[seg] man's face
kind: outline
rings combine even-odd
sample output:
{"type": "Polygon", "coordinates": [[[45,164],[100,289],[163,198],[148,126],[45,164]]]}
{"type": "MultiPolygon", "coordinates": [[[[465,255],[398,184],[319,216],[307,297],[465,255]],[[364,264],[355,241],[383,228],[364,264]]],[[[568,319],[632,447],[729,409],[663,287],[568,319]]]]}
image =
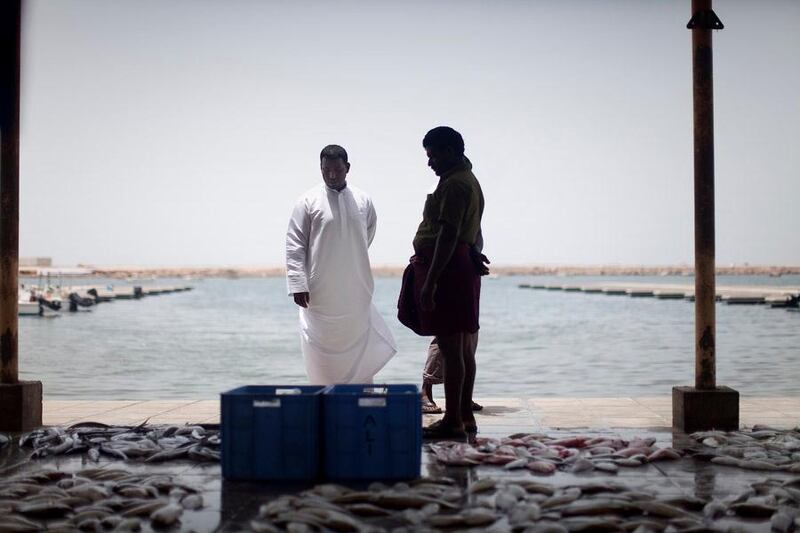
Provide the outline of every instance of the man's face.
{"type": "Polygon", "coordinates": [[[349,163],[345,163],[341,158],[336,158],[330,159],[324,156],[321,161],[321,171],[323,179],[327,186],[334,189],[340,189],[346,184],[346,176],[349,171],[350,166],[349,163]]]}
{"type": "Polygon", "coordinates": [[[454,151],[450,148],[441,149],[433,147],[425,147],[426,152],[428,159],[428,166],[434,171],[437,176],[441,176],[446,171],[455,166],[458,162],[454,155],[454,151]]]}

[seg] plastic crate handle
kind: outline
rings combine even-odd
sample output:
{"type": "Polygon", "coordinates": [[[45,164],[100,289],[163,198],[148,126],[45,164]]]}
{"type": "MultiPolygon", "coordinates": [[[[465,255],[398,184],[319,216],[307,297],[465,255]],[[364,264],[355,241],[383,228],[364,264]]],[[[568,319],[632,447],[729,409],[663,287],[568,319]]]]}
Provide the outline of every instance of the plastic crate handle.
{"type": "Polygon", "coordinates": [[[269,400],[253,400],[252,405],[255,408],[281,408],[281,399],[271,399],[269,400]]]}
{"type": "Polygon", "coordinates": [[[385,397],[359,397],[358,402],[358,407],[386,407],[387,403],[385,397]]]}
{"type": "Polygon", "coordinates": [[[299,388],[276,388],[275,390],[275,394],[279,396],[282,395],[298,395],[302,394],[302,390],[299,388]]]}
{"type": "Polygon", "coordinates": [[[382,386],[370,386],[364,387],[362,392],[365,394],[382,395],[384,396],[388,394],[388,388],[387,384],[382,386]]]}

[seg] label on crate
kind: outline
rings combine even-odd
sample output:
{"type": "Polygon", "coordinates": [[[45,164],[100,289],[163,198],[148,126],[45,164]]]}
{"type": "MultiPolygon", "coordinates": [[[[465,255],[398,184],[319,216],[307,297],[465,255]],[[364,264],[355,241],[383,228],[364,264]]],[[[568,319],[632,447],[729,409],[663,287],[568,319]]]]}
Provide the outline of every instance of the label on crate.
{"type": "Polygon", "coordinates": [[[275,394],[278,395],[298,395],[302,393],[302,390],[299,388],[279,388],[275,390],[275,394]]]}
{"type": "Polygon", "coordinates": [[[358,399],[358,407],[386,407],[386,398],[377,398],[363,397],[358,399]]]}
{"type": "Polygon", "coordinates": [[[253,408],[279,408],[281,405],[281,399],[275,399],[273,400],[253,400],[253,408]]]}

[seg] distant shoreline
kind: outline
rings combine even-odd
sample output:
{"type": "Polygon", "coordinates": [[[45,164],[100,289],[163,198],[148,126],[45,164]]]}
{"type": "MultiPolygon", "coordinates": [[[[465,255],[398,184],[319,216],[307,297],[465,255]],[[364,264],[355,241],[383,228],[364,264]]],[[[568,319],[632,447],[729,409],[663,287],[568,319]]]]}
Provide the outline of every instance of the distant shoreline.
{"type": "MultiPolygon", "coordinates": [[[[152,277],[167,278],[174,277],[213,278],[248,278],[283,277],[285,273],[284,267],[272,266],[185,266],[181,267],[169,266],[152,267],[127,265],[117,266],[78,265],[77,267],[19,267],[20,276],[59,275],[80,277],[139,278],[152,277]]],[[[695,269],[689,265],[666,265],[658,266],[624,265],[508,265],[491,267],[491,272],[500,276],[545,275],[584,276],[692,276],[695,269]]],[[[717,266],[716,271],[717,275],[756,275],[769,276],[796,275],[800,274],[800,266],[744,265],[717,266]]],[[[398,277],[402,275],[405,266],[389,265],[373,266],[373,274],[378,277],[398,277]]]]}

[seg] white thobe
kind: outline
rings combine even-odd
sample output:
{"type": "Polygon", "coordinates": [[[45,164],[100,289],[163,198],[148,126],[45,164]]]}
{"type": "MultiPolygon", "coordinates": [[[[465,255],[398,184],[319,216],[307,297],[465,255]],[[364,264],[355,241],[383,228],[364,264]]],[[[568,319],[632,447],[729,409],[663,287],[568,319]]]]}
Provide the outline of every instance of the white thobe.
{"type": "Polygon", "coordinates": [[[394,338],[372,302],[374,284],[367,252],[375,234],[376,214],[371,199],[362,191],[349,185],[338,192],[322,183],[301,196],[295,207],[289,223],[286,244],[287,284],[289,294],[308,292],[310,297],[309,308],[300,308],[301,345],[307,374],[311,384],[371,383],[374,376],[397,351],[394,338]]]}

